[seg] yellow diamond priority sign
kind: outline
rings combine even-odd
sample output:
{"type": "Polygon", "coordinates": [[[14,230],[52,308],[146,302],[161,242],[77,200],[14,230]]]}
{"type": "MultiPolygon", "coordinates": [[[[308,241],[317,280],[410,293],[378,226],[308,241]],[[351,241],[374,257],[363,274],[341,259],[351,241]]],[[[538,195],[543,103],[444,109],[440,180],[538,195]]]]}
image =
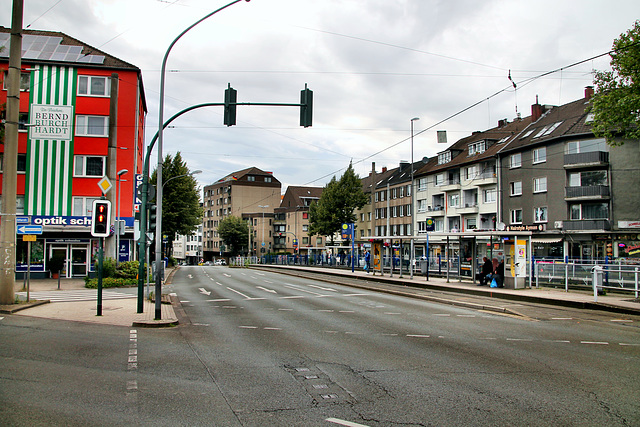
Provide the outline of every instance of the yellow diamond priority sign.
{"type": "Polygon", "coordinates": [[[112,184],[111,183],[107,176],[104,176],[98,183],[98,185],[102,191],[103,195],[106,195],[111,188],[112,188],[112,184]]]}

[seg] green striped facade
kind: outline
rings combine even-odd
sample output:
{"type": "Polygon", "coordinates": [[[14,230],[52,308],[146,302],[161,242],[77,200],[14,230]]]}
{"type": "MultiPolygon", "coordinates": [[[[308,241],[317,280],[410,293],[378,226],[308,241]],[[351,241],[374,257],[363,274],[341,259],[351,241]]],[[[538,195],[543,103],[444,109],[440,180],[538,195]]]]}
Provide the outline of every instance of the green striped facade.
{"type": "MultiPolygon", "coordinates": [[[[26,181],[25,194],[25,215],[49,215],[70,216],[72,212],[72,185],[74,154],[74,148],[73,137],[75,125],[74,114],[71,114],[71,128],[69,140],[43,139],[32,139],[33,124],[30,130],[27,149],[26,181]]],[[[36,123],[33,111],[35,106],[62,106],[71,107],[74,112],[76,99],[77,69],[72,67],[46,66],[36,66],[31,75],[30,100],[30,124],[36,123]]]]}

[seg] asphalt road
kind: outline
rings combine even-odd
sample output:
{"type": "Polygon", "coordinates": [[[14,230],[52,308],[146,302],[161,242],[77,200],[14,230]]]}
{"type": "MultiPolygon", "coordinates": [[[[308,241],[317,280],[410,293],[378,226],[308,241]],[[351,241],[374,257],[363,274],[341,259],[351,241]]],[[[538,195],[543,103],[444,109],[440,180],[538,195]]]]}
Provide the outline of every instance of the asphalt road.
{"type": "Polygon", "coordinates": [[[0,321],[0,418],[7,425],[121,425],[310,426],[355,425],[379,426],[416,425],[569,425],[592,426],[639,425],[640,336],[637,319],[586,315],[547,307],[543,321],[484,312],[268,272],[213,266],[180,268],[168,290],[176,293],[182,307],[180,327],[162,330],[121,328],[11,316],[0,321]]]}

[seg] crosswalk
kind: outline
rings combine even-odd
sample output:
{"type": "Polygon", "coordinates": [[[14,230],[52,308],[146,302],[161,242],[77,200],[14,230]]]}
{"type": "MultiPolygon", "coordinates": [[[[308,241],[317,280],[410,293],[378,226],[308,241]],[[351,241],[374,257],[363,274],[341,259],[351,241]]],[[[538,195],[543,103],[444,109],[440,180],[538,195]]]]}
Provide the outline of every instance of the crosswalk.
{"type": "MultiPolygon", "coordinates": [[[[30,292],[29,298],[32,300],[48,300],[52,302],[64,302],[87,301],[97,300],[97,290],[87,289],[78,289],[80,290],[40,291],[30,292]]],[[[116,291],[102,290],[102,300],[112,300],[119,299],[136,298],[135,294],[116,291]]],[[[26,292],[15,292],[22,299],[26,299],[26,292]]]]}

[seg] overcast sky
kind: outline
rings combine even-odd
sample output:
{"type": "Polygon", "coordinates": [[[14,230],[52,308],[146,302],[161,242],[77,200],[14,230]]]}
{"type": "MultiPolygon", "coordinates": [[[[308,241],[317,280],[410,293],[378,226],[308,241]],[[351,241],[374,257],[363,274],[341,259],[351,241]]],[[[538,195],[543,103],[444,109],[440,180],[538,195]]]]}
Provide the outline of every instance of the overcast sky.
{"type": "MultiPolygon", "coordinates": [[[[183,115],[164,134],[164,154],[180,152],[191,170],[204,170],[196,178],[203,187],[232,172],[254,166],[270,172],[286,186],[291,185],[324,186],[332,176],[340,176],[351,160],[360,177],[368,174],[374,161],[378,170],[411,158],[410,119],[419,117],[414,126],[414,161],[444,150],[448,145],[437,144],[436,131],[446,129],[449,145],[475,131],[495,127],[499,119],[528,116],[537,95],[541,104],[560,105],[582,97],[586,86],[592,84],[592,71],[610,68],[607,55],[571,66],[609,51],[615,38],[627,31],[640,16],[640,3],[636,0],[483,0],[255,0],[235,4],[196,26],[179,40],[168,57],[164,119],[189,106],[207,102],[223,102],[225,89],[229,83],[238,91],[238,102],[297,103],[306,83],[314,92],[313,128],[300,128],[298,107],[238,106],[237,127],[224,127],[222,106],[202,109],[183,115]],[[508,81],[509,70],[518,90],[508,81]],[[543,78],[532,78],[559,69],[543,78]]],[[[162,59],[171,42],[187,27],[232,0],[27,0],[24,7],[24,28],[60,31],[141,68],[148,106],[146,133],[148,142],[158,129],[159,78],[162,59]]],[[[12,0],[1,0],[0,26],[10,27],[12,0]]]]}

